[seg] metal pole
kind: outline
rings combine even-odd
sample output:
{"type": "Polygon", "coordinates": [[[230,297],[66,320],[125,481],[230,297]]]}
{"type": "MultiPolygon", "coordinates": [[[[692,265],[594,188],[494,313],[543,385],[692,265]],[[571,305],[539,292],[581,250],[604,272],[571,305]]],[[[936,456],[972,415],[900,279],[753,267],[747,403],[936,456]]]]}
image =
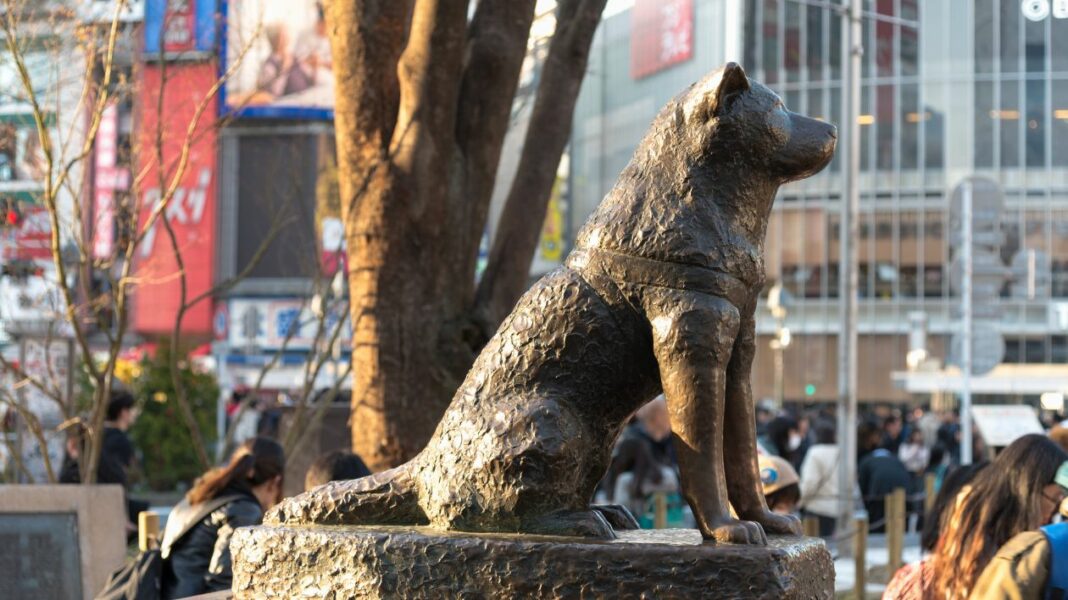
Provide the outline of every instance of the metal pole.
{"type": "Polygon", "coordinates": [[[972,440],[971,407],[972,403],[970,381],[972,366],[973,290],[973,214],[972,181],[965,181],[962,192],[963,243],[962,309],[963,317],[962,331],[961,376],[961,401],[960,406],[961,428],[961,440],[960,459],[962,465],[970,465],[972,461],[972,440]]]}
{"type": "MultiPolygon", "coordinates": [[[[843,140],[847,154],[843,170],[845,174],[845,192],[840,205],[839,287],[840,321],[838,336],[838,379],[839,499],[838,532],[847,531],[853,524],[853,493],[855,486],[857,447],[856,432],[857,410],[857,305],[858,271],[855,245],[857,240],[859,203],[860,132],[858,120],[861,91],[860,84],[862,48],[861,13],[861,0],[849,0],[848,11],[843,13],[843,27],[848,35],[843,35],[845,66],[842,93],[843,119],[845,123],[843,140]]],[[[847,549],[849,544],[841,544],[839,550],[847,549]]]]}

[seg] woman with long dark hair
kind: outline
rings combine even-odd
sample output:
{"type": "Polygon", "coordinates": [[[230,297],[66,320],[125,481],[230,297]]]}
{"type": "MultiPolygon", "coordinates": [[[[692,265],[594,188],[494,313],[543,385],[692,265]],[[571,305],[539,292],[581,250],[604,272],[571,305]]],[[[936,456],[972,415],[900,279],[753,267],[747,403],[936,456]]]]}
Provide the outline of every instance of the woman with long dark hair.
{"type": "Polygon", "coordinates": [[[1068,459],[1068,455],[1059,446],[1044,435],[1032,434],[1019,438],[1000,453],[990,466],[977,475],[970,490],[959,498],[946,524],[947,528],[937,545],[931,564],[934,575],[934,597],[947,600],[968,598],[975,589],[975,584],[983,570],[1003,545],[1019,533],[1036,529],[1048,523],[1058,508],[1049,498],[1049,488],[1058,486],[1054,480],[1058,467],[1068,459]]]}
{"type": "Polygon", "coordinates": [[[180,598],[230,588],[232,575],[229,545],[231,537],[236,528],[260,524],[264,511],[281,500],[285,459],[282,447],[275,441],[265,438],[252,438],[242,443],[232,455],[227,465],[212,470],[197,480],[184,499],[169,515],[160,553],[166,560],[162,594],[163,598],[180,598]]]}

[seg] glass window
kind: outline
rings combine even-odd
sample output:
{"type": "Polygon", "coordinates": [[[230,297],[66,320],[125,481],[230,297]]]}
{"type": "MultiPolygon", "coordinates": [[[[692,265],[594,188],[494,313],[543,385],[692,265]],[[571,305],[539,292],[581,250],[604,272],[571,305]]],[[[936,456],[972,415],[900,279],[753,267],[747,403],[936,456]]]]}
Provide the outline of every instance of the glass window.
{"type": "Polygon", "coordinates": [[[876,121],[877,135],[877,168],[883,170],[890,170],[894,168],[895,117],[894,102],[894,86],[883,85],[877,87],[877,117],[876,121]]]}
{"type": "Polygon", "coordinates": [[[871,146],[873,137],[872,131],[875,120],[872,98],[873,96],[871,86],[864,86],[861,91],[861,106],[859,111],[860,127],[860,169],[867,170],[871,168],[872,158],[872,151],[871,146]]]}
{"type": "Polygon", "coordinates": [[[1050,20],[1051,32],[1051,70],[1055,72],[1068,73],[1068,19],[1055,19],[1050,20]]]}
{"type": "Polygon", "coordinates": [[[1000,106],[992,115],[1000,127],[1000,166],[1005,167],[1020,167],[1020,138],[1021,114],[1019,100],[1020,81],[1004,81],[1000,83],[1001,91],[1000,106]]]}
{"type": "Polygon", "coordinates": [[[829,120],[823,104],[823,88],[813,88],[807,91],[807,105],[805,109],[807,115],[823,120],[829,120]]]}
{"type": "Polygon", "coordinates": [[[1052,85],[1052,129],[1051,133],[1052,155],[1052,165],[1057,166],[1068,166],[1068,79],[1063,80],[1053,80],[1052,85]]]}
{"type": "Polygon", "coordinates": [[[786,72],[786,81],[791,82],[796,82],[800,80],[801,50],[800,7],[796,2],[787,1],[785,5],[785,46],[784,65],[786,72]]]}
{"type": "Polygon", "coordinates": [[[925,166],[933,170],[944,167],[944,135],[945,122],[943,113],[934,110],[930,107],[925,106],[922,121],[924,129],[924,146],[925,166]]]}
{"type": "Polygon", "coordinates": [[[1046,25],[1046,21],[1035,22],[1028,19],[1023,19],[1025,31],[1025,68],[1028,73],[1043,73],[1045,69],[1046,38],[1045,40],[1046,25]]]}
{"type": "Polygon", "coordinates": [[[1021,15],[1019,2],[1000,0],[1000,21],[999,25],[1000,37],[1000,73],[1015,73],[1020,71],[1020,49],[1021,45],[1020,32],[1020,25],[1021,15]]]}
{"type": "Polygon", "coordinates": [[[809,81],[823,81],[823,48],[824,40],[823,29],[825,10],[811,6],[806,6],[806,63],[808,70],[809,81]]]}
{"type": "MultiPolygon", "coordinates": [[[[894,43],[895,25],[885,21],[876,21],[875,26],[875,52],[876,72],[879,77],[888,77],[894,75],[894,43]]],[[[893,16],[894,12],[894,0],[877,0],[877,13],[893,16]]]]}
{"type": "Polygon", "coordinates": [[[974,49],[975,69],[976,73],[991,73],[994,69],[994,49],[995,45],[994,30],[994,3],[999,0],[975,0],[975,45],[974,49]]]}
{"type": "Polygon", "coordinates": [[[774,84],[778,82],[779,38],[779,0],[764,0],[763,9],[763,23],[762,32],[763,46],[762,51],[763,69],[767,84],[774,84]]]}
{"type": "Polygon", "coordinates": [[[900,143],[900,160],[902,169],[916,169],[918,165],[918,141],[920,124],[929,118],[927,111],[921,111],[918,102],[918,86],[914,84],[906,84],[901,87],[901,97],[902,105],[899,120],[901,132],[900,143]]]}
{"type": "MultiPolygon", "coordinates": [[[[899,30],[900,42],[900,62],[902,75],[910,76],[918,74],[919,49],[918,40],[918,32],[916,28],[901,26],[899,30]]],[[[919,14],[916,0],[900,0],[901,17],[906,20],[913,21],[919,21],[919,14]]]]}
{"type": "Polygon", "coordinates": [[[974,167],[993,167],[993,157],[994,137],[993,124],[997,122],[994,104],[994,88],[992,82],[976,82],[975,87],[974,146],[974,167]]]}
{"type": "Polygon", "coordinates": [[[1026,85],[1026,105],[1025,142],[1026,166],[1031,167],[1040,167],[1045,165],[1045,146],[1046,108],[1045,95],[1046,85],[1044,80],[1027,80],[1026,85]]]}
{"type": "Polygon", "coordinates": [[[830,78],[837,81],[841,79],[842,55],[842,46],[843,42],[842,31],[842,20],[836,15],[832,15],[829,20],[829,29],[830,33],[829,38],[828,51],[829,55],[828,60],[830,71],[830,78]]]}

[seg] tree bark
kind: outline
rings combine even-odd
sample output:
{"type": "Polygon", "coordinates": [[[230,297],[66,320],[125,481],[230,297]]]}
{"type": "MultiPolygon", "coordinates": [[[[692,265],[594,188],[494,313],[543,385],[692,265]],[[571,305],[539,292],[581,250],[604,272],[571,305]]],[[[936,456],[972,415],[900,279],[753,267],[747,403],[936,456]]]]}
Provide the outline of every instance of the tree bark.
{"type": "Polygon", "coordinates": [[[590,46],[607,0],[561,0],[558,6],[557,25],[543,69],[518,168],[496,230],[487,266],[476,293],[475,311],[491,323],[498,323],[505,318],[528,285],[529,267],[536,250],[561,155],[571,135],[574,108],[585,73],[590,46]]]}
{"type": "Polygon", "coordinates": [[[533,15],[535,0],[480,0],[472,22],[467,23],[467,0],[334,0],[327,6],[336,83],[335,124],[342,217],[345,222],[353,332],[353,387],[351,424],[354,449],[374,471],[394,466],[414,456],[427,441],[484,339],[484,330],[473,326],[474,266],[533,15]]]}

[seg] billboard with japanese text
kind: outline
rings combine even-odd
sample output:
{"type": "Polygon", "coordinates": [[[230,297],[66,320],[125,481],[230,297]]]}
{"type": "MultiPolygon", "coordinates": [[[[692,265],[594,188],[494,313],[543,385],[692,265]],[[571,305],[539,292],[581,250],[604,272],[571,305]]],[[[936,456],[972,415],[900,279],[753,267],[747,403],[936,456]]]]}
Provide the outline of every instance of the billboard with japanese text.
{"type": "MultiPolygon", "coordinates": [[[[162,127],[163,153],[163,174],[161,187],[160,166],[150,150],[138,155],[138,170],[146,173],[139,190],[140,219],[141,227],[148,223],[149,217],[165,199],[162,190],[170,186],[182,146],[188,138],[192,140],[186,169],[161,216],[167,219],[175,235],[177,254],[165,229],[158,221],[150,228],[135,252],[135,268],[138,284],[134,291],[133,324],[135,331],[146,334],[167,334],[173,330],[180,305],[181,273],[179,254],[184,267],[187,300],[212,289],[214,281],[216,208],[215,204],[216,150],[215,121],[210,110],[202,114],[191,139],[186,133],[199,102],[205,97],[217,75],[211,63],[180,63],[166,66],[167,81],[161,111],[157,109],[162,73],[157,64],[146,64],[143,72],[144,91],[140,96],[139,125],[141,149],[155,148],[157,127],[162,127]]],[[[212,330],[212,306],[209,300],[193,306],[184,316],[182,333],[208,336],[212,330]]]]}
{"type": "Polygon", "coordinates": [[[690,59],[693,55],[693,0],[636,0],[632,12],[631,61],[631,76],[636,80],[660,71],[670,66],[690,59]]]}

